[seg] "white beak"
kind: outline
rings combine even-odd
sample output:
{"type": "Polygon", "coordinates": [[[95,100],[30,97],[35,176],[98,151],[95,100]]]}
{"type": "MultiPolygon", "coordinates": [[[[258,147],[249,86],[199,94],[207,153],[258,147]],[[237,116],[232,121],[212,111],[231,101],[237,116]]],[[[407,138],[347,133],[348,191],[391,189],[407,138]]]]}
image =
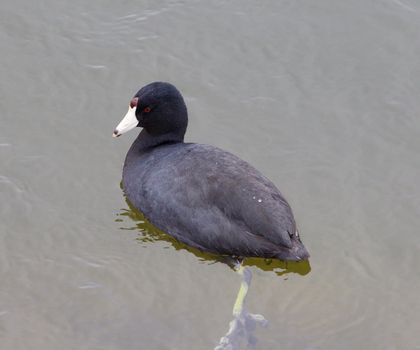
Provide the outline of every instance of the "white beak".
{"type": "Polygon", "coordinates": [[[112,137],[117,137],[125,133],[134,128],[138,125],[139,121],[137,119],[135,114],[136,110],[136,106],[132,107],[134,108],[129,107],[128,111],[124,117],[118,125],[114,131],[112,137]]]}

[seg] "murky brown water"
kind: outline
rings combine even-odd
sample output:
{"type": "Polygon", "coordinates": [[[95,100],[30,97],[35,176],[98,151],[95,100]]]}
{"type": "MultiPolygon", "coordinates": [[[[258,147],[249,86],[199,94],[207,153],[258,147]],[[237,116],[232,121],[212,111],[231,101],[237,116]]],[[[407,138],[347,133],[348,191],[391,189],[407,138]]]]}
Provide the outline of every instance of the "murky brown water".
{"type": "Polygon", "coordinates": [[[247,301],[249,311],[262,314],[270,323],[267,329],[255,329],[259,350],[289,349],[420,349],[420,237],[420,64],[420,4],[415,0],[295,1],[53,1],[3,0],[0,6],[0,106],[0,346],[1,350],[112,349],[213,349],[227,330],[240,277],[224,264],[207,260],[148,230],[129,209],[120,189],[122,161],[136,133],[114,140],[110,134],[125,112],[128,101],[141,85],[157,80],[172,81],[183,93],[189,106],[190,125],[186,140],[212,144],[227,149],[252,163],[277,184],[293,207],[304,242],[311,254],[311,271],[276,263],[270,267],[252,265],[253,279],[247,301]]]}

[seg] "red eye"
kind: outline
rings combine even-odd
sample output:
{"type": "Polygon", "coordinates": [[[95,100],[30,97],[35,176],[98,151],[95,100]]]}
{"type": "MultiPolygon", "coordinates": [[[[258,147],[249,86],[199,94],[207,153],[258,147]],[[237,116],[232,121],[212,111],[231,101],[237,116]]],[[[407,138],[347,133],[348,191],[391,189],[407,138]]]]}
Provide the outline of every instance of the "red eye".
{"type": "Polygon", "coordinates": [[[144,113],[149,113],[151,110],[151,108],[149,107],[145,107],[143,110],[144,113]]]}

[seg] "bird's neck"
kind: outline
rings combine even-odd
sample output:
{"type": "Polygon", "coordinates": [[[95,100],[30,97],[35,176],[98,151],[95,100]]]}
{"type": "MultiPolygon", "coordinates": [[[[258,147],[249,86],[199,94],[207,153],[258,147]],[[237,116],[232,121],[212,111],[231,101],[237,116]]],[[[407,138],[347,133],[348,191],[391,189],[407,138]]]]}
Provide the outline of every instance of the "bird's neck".
{"type": "Polygon", "coordinates": [[[147,152],[152,149],[161,145],[172,143],[182,143],[184,140],[184,135],[179,135],[181,134],[175,132],[171,133],[168,133],[160,135],[152,135],[148,133],[146,129],[143,129],[138,136],[131,146],[127,156],[132,155],[138,155],[147,152]]]}

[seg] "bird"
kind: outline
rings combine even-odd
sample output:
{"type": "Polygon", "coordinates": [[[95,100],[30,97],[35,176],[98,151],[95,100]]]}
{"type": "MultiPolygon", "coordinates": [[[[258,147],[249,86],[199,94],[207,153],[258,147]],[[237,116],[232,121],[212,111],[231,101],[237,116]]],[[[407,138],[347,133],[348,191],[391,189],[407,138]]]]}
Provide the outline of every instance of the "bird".
{"type": "Polygon", "coordinates": [[[118,137],[136,127],[143,128],[129,149],[124,162],[122,178],[123,191],[130,202],[155,226],[184,244],[203,251],[224,256],[241,258],[256,257],[289,261],[303,261],[309,259],[309,253],[303,244],[290,206],[281,193],[273,183],[250,164],[231,153],[211,145],[183,142],[188,123],[188,111],[182,95],[172,83],[158,81],[147,84],[138,91],[130,101],[127,113],[114,130],[113,136],[118,137]]]}

